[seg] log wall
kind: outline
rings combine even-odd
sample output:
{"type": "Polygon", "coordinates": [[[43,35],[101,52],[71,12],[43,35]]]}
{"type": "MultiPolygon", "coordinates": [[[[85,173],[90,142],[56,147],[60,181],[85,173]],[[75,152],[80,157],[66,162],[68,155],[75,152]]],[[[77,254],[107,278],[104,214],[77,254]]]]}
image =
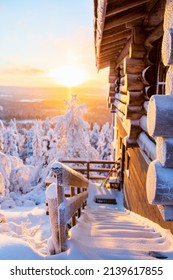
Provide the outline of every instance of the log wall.
{"type": "Polygon", "coordinates": [[[147,190],[147,197],[150,204],[154,204],[158,205],[162,216],[166,220],[173,221],[173,186],[172,182],[173,174],[172,155],[173,147],[173,94],[172,96],[173,90],[173,44],[173,21],[172,17],[173,9],[173,1],[167,0],[166,2],[164,18],[164,22],[163,31],[164,29],[162,44],[162,60],[165,66],[165,67],[169,67],[166,78],[166,95],[161,96],[157,95],[150,98],[149,102],[149,106],[147,117],[147,123],[148,131],[150,135],[156,137],[156,142],[157,160],[150,163],[147,174],[146,188],[147,190]]]}

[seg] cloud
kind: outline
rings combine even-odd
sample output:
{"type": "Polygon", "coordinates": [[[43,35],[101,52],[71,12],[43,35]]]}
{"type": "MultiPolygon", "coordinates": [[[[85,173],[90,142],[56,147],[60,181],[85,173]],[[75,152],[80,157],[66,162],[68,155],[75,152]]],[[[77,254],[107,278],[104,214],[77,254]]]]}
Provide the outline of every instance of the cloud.
{"type": "Polygon", "coordinates": [[[6,75],[25,75],[29,76],[36,75],[42,75],[48,73],[43,69],[42,69],[26,66],[28,67],[22,67],[6,68],[0,69],[0,73],[6,75]]]}

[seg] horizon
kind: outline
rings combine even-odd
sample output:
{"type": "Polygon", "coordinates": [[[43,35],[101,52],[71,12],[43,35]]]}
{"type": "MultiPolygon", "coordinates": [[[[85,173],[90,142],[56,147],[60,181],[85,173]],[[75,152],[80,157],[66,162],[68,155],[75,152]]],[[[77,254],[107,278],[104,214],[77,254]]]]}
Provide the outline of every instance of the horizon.
{"type": "Polygon", "coordinates": [[[72,1],[68,0],[64,3],[60,1],[52,0],[48,2],[45,0],[41,0],[25,2],[18,0],[12,1],[8,0],[0,4],[0,24],[4,27],[0,29],[0,35],[2,40],[0,58],[1,62],[0,69],[0,86],[7,87],[51,88],[57,87],[78,88],[83,87],[83,84],[95,88],[106,88],[107,81],[108,69],[104,69],[98,74],[95,64],[93,18],[93,0],[83,1],[76,0],[72,1]]]}

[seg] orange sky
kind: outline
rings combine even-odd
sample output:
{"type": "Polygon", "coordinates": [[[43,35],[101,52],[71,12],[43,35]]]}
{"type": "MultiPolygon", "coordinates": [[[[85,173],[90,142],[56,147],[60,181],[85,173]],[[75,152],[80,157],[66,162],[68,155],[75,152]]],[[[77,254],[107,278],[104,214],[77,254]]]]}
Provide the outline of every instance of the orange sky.
{"type": "Polygon", "coordinates": [[[68,0],[64,1],[56,0],[32,0],[28,1],[14,0],[0,1],[0,36],[1,40],[0,65],[0,85],[15,86],[46,87],[51,87],[59,85],[63,85],[71,87],[84,83],[88,85],[103,87],[107,86],[108,69],[103,70],[98,74],[95,66],[94,47],[93,16],[93,0],[68,0]]]}

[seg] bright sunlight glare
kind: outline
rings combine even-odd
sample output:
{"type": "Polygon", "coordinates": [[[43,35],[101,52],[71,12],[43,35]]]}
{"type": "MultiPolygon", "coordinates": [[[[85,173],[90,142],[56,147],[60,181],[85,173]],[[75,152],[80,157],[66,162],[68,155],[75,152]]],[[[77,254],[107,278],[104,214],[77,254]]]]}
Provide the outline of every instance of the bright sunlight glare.
{"type": "Polygon", "coordinates": [[[69,64],[61,67],[62,68],[55,69],[49,72],[49,77],[53,78],[57,84],[60,84],[69,87],[73,87],[78,85],[84,82],[88,79],[86,71],[82,68],[82,66],[75,64],[69,64]]]}

